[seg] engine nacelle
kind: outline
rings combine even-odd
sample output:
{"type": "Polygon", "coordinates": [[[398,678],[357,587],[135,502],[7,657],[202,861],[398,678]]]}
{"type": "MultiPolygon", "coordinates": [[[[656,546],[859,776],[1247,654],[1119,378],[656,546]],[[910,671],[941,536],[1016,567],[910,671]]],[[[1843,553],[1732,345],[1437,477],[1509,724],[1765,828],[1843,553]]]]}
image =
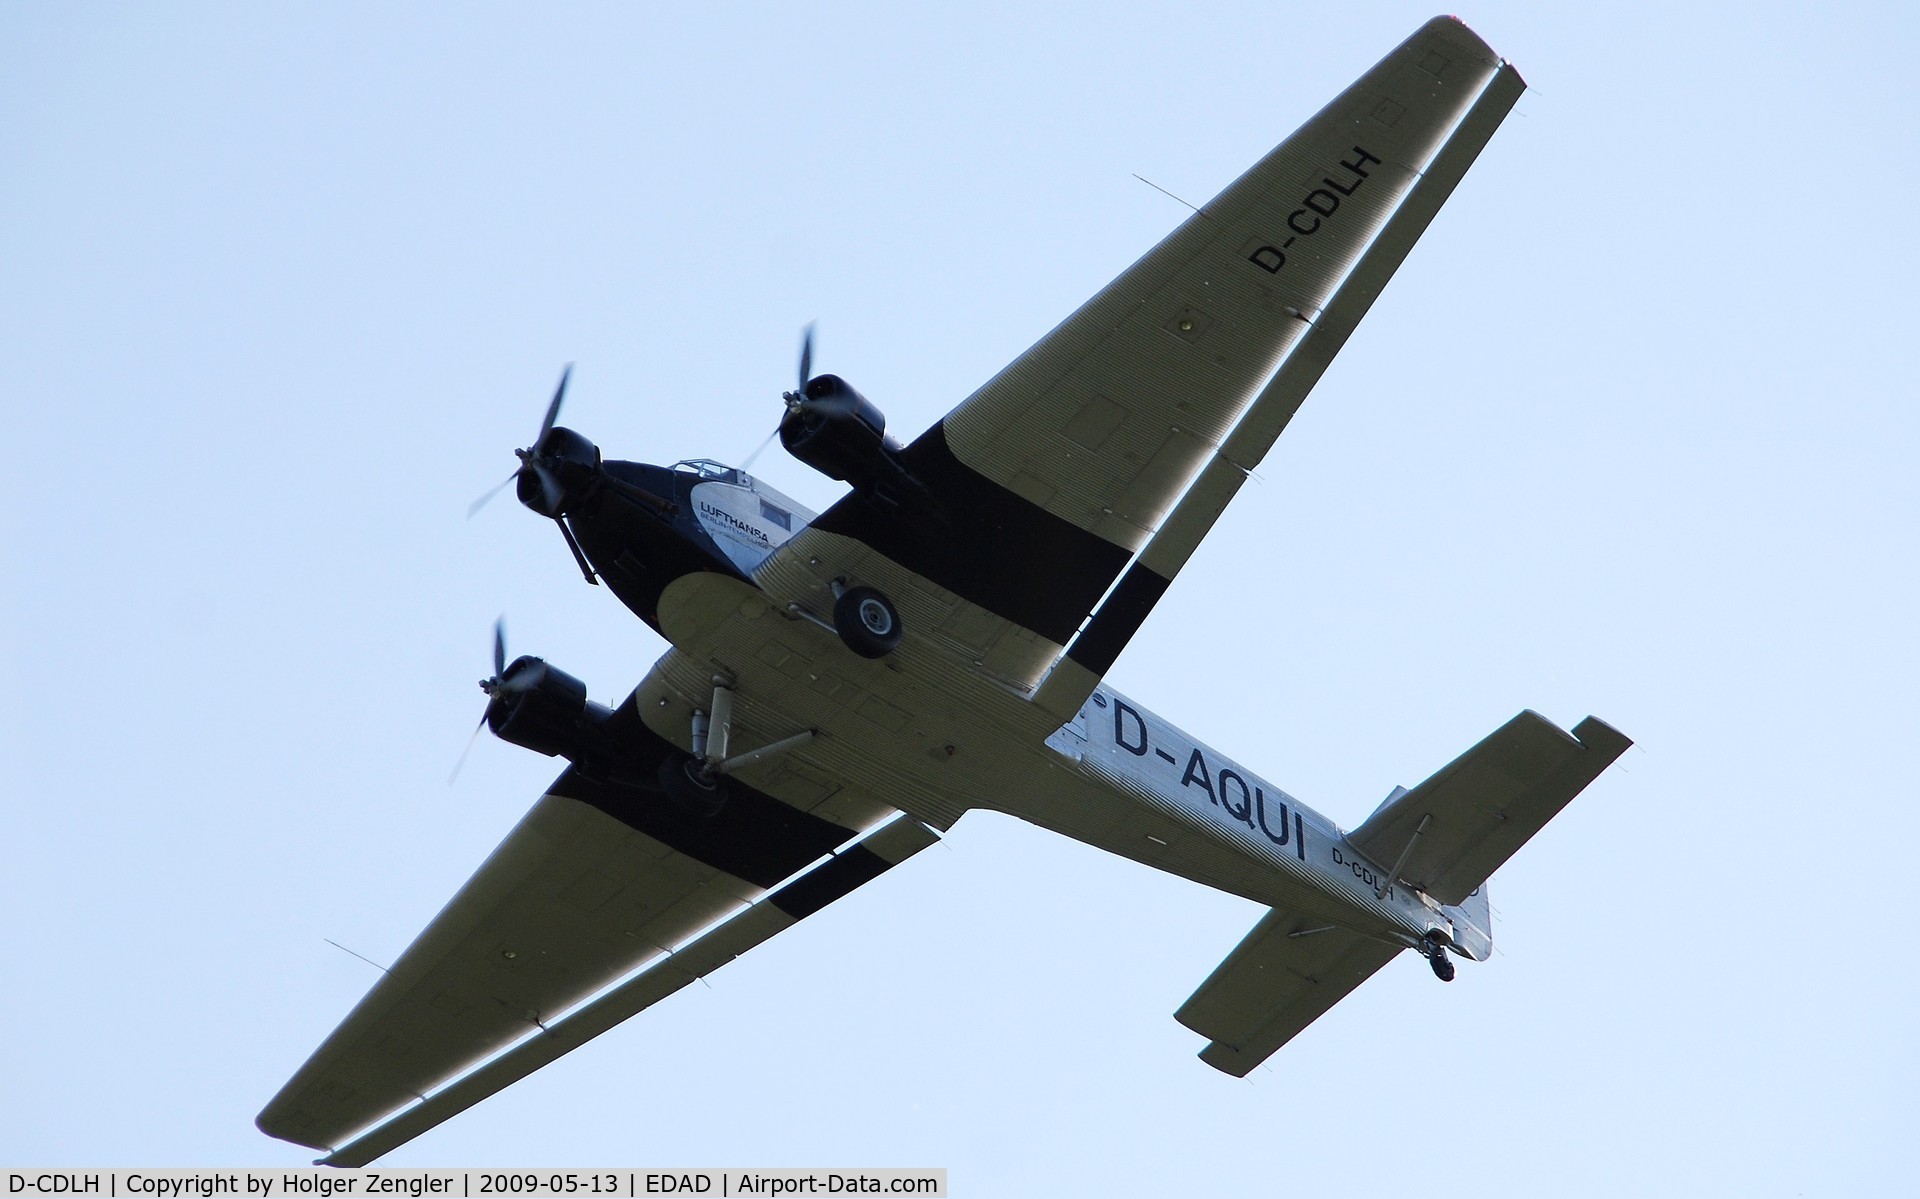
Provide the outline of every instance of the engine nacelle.
{"type": "Polygon", "coordinates": [[[782,445],[799,460],[827,475],[866,491],[876,483],[895,480],[903,472],[893,456],[901,448],[885,435],[885,418],[881,411],[837,375],[819,375],[807,382],[804,402],[783,418],[779,430],[782,445]]]}
{"type": "Polygon", "coordinates": [[[554,427],[548,431],[539,444],[524,453],[527,464],[516,477],[516,494],[521,503],[542,516],[554,519],[566,514],[588,488],[601,468],[601,451],[590,439],[568,428],[554,427]],[[555,485],[555,490],[549,493],[543,475],[555,485]]]}
{"type": "Polygon", "coordinates": [[[606,727],[612,712],[587,700],[585,683],[535,657],[520,657],[508,666],[494,692],[485,716],[489,728],[502,739],[549,756],[561,756],[582,767],[602,772],[616,761],[615,745],[606,727]]]}

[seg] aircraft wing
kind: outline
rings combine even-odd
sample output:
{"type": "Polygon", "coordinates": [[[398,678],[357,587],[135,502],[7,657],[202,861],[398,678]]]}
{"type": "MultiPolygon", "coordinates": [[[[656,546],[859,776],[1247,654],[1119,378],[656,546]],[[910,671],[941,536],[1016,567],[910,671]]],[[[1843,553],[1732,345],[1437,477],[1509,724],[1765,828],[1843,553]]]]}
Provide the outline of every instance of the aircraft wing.
{"type": "MultiPolygon", "coordinates": [[[[570,1050],[869,881],[938,838],[911,818],[893,819],[854,844],[863,829],[894,813],[887,805],[841,793],[808,811],[736,780],[725,808],[715,817],[696,817],[667,803],[655,788],[596,781],[570,768],[258,1116],[257,1125],[269,1135],[316,1148],[339,1147],[330,1164],[363,1164],[570,1050]],[[353,1133],[405,1106],[399,1116],[348,1145],[353,1133]]],[[[630,696],[613,718],[621,735],[638,744],[650,738],[630,696]]]]}
{"type": "MultiPolygon", "coordinates": [[[[1261,459],[1525,86],[1518,75],[1457,19],[1433,19],[1086,304],[904,450],[901,459],[947,514],[948,526],[935,531],[855,495],[845,498],[814,523],[815,533],[850,537],[1023,633],[1027,644],[1003,655],[998,672],[1021,687],[1032,686],[1071,642],[1068,670],[1047,706],[1070,714],[1112,662],[1249,472],[1261,459]],[[1126,576],[1091,622],[1084,623],[1124,569],[1126,576]]],[[[790,544],[788,557],[815,551],[790,544]]]]}
{"type": "Polygon", "coordinates": [[[1590,715],[1569,734],[1531,710],[1521,713],[1411,791],[1396,790],[1367,821],[1346,836],[1350,843],[1392,877],[1409,883],[1443,904],[1460,904],[1502,864],[1633,743],[1622,734],[1590,715]]]}
{"type": "Polygon", "coordinates": [[[1178,1021],[1211,1041],[1199,1055],[1208,1065],[1239,1078],[1246,1075],[1397,955],[1401,947],[1365,937],[1315,918],[1274,909],[1265,916],[1175,1014],[1178,1021]]]}

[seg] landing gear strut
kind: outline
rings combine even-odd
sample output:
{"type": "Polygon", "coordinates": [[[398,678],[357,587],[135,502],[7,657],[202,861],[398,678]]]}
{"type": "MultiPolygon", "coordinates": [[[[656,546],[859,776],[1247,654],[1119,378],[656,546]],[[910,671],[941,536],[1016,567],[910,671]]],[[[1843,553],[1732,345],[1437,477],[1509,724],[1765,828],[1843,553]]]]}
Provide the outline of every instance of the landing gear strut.
{"type": "Polygon", "coordinates": [[[1435,976],[1442,982],[1452,982],[1455,976],[1456,969],[1440,939],[1430,933],[1422,940],[1421,951],[1427,958],[1435,976]]]}
{"type": "Polygon", "coordinates": [[[711,818],[725,806],[729,791],[729,776],[736,770],[770,760],[808,743],[817,733],[810,728],[739,754],[731,754],[734,692],[729,678],[717,675],[712,678],[714,689],[711,709],[696,709],[691,713],[690,730],[691,755],[674,749],[662,760],[656,777],[660,788],[670,801],[696,817],[711,818]]]}

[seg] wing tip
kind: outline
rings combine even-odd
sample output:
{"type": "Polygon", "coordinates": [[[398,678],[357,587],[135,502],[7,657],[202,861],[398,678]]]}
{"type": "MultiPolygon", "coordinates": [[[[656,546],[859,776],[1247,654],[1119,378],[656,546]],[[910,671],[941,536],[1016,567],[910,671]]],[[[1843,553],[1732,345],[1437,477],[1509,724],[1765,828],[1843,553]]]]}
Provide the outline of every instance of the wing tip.
{"type": "Polygon", "coordinates": [[[268,1137],[307,1148],[330,1152],[333,1147],[317,1140],[304,1139],[294,1122],[290,1122],[275,1104],[270,1104],[255,1116],[253,1123],[257,1130],[268,1137]]]}

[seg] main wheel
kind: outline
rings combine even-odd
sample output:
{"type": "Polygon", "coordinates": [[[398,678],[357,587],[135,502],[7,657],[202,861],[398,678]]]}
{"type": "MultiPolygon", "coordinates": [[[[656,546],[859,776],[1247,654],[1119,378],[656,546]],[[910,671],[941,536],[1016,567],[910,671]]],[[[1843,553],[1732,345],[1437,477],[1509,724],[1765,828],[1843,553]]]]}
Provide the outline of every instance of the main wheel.
{"type": "Polygon", "coordinates": [[[694,816],[708,818],[718,813],[725,804],[727,795],[725,778],[716,774],[709,776],[702,772],[700,763],[687,754],[675,752],[666,756],[661,763],[657,776],[659,784],[669,801],[694,816]]]}
{"type": "Polygon", "coordinates": [[[834,622],[842,641],[855,653],[868,659],[877,659],[892,651],[901,642],[902,626],[896,609],[884,595],[872,587],[851,587],[841,593],[834,606],[834,622]]]}
{"type": "Polygon", "coordinates": [[[1443,982],[1450,982],[1454,980],[1456,968],[1444,949],[1436,945],[1429,959],[1430,964],[1435,975],[1443,982]]]}

